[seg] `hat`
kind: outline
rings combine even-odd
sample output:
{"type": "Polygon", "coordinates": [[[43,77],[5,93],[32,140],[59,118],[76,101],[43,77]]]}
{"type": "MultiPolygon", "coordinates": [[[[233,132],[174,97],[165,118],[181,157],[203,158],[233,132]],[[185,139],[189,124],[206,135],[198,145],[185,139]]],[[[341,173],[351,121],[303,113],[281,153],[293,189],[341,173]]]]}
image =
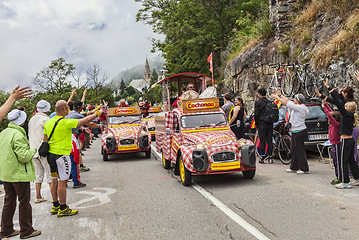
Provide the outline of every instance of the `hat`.
{"type": "Polygon", "coordinates": [[[305,98],[303,94],[296,94],[295,97],[296,100],[301,103],[305,103],[305,98]]]}
{"type": "Polygon", "coordinates": [[[78,101],[75,101],[73,106],[77,108],[81,107],[83,103],[81,101],[77,100],[78,101]]]}
{"type": "Polygon", "coordinates": [[[37,111],[43,113],[45,113],[49,111],[51,107],[50,103],[45,100],[40,100],[37,104],[37,111]]]}
{"type": "Polygon", "coordinates": [[[27,117],[26,113],[23,111],[16,109],[15,109],[10,112],[9,112],[7,116],[9,121],[12,123],[17,124],[15,125],[20,125],[24,123],[27,117]]]}

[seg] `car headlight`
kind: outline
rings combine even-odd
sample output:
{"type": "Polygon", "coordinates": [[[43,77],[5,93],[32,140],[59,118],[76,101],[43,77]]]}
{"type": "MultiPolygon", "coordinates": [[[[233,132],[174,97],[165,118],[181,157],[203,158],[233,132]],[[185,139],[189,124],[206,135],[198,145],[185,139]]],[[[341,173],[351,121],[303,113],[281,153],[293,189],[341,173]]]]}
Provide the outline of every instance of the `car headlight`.
{"type": "Polygon", "coordinates": [[[113,133],[109,133],[108,132],[107,137],[114,137],[113,133]]]}
{"type": "Polygon", "coordinates": [[[241,149],[242,147],[242,146],[247,144],[246,140],[242,138],[243,139],[239,139],[238,142],[239,147],[237,148],[241,149]]]}
{"type": "Polygon", "coordinates": [[[142,135],[146,135],[146,132],[142,130],[140,134],[142,135]]]}
{"type": "Polygon", "coordinates": [[[198,143],[196,146],[196,149],[204,149],[205,147],[206,146],[202,143],[198,143]]]}

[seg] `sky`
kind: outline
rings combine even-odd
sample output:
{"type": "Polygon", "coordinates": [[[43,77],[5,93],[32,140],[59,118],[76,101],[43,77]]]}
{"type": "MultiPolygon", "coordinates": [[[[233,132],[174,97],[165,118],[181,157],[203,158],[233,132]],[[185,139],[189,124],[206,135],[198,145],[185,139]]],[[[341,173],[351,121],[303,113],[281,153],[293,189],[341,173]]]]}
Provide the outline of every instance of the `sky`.
{"type": "Polygon", "coordinates": [[[50,65],[51,61],[61,57],[68,63],[73,63],[78,72],[85,72],[92,64],[97,64],[101,70],[106,72],[110,79],[115,77],[120,72],[139,64],[144,64],[146,57],[150,59],[159,55],[159,53],[151,53],[151,37],[159,38],[159,36],[153,33],[151,26],[135,21],[136,14],[141,5],[133,0],[0,0],[0,90],[9,91],[18,85],[31,85],[35,74],[50,65]]]}

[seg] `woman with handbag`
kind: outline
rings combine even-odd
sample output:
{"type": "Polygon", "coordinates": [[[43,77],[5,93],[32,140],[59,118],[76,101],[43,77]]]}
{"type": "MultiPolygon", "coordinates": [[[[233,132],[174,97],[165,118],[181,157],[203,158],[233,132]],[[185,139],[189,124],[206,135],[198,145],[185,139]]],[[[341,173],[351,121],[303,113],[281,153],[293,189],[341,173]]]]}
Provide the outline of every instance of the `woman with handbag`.
{"type": "Polygon", "coordinates": [[[296,172],[298,174],[305,174],[309,173],[309,168],[304,147],[304,143],[308,138],[308,132],[305,123],[305,118],[309,111],[305,104],[305,97],[301,94],[296,94],[294,101],[290,101],[289,99],[284,96],[280,95],[279,91],[275,91],[271,96],[273,98],[278,100],[290,110],[290,117],[288,127],[292,137],[291,142],[291,155],[292,159],[290,167],[286,172],[292,173],[296,172]]]}
{"type": "Polygon", "coordinates": [[[244,137],[244,124],[246,117],[246,107],[244,103],[243,104],[243,99],[237,96],[234,101],[235,106],[233,110],[233,115],[230,120],[229,124],[231,127],[231,129],[234,133],[237,139],[238,140],[244,137]]]}

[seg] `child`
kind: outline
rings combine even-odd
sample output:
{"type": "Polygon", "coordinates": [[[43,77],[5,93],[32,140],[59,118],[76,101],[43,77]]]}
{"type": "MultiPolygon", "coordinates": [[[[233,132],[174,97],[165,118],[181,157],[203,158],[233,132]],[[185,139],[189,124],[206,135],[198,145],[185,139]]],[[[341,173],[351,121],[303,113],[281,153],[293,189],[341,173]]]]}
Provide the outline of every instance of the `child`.
{"type": "Polygon", "coordinates": [[[355,142],[352,135],[353,131],[353,126],[355,126],[358,121],[357,106],[355,102],[348,102],[344,99],[339,99],[339,95],[336,89],[334,89],[329,92],[333,98],[335,103],[339,110],[342,116],[340,122],[339,132],[341,140],[341,163],[340,170],[342,174],[342,178],[340,179],[343,183],[336,185],[337,188],[342,189],[347,189],[352,188],[352,185],[359,186],[359,169],[357,164],[354,159],[354,148],[355,142]],[[349,173],[349,167],[355,180],[350,184],[349,173]]]}
{"type": "Polygon", "coordinates": [[[340,154],[340,144],[341,146],[339,131],[339,124],[341,117],[339,112],[337,111],[332,111],[328,104],[326,102],[326,98],[322,100],[322,107],[328,118],[329,127],[328,128],[328,136],[329,140],[332,145],[332,156],[335,169],[335,171],[336,179],[332,180],[331,184],[334,185],[341,183],[342,182],[338,179],[342,179],[342,176],[340,170],[339,172],[340,167],[337,166],[341,163],[340,154]]]}

